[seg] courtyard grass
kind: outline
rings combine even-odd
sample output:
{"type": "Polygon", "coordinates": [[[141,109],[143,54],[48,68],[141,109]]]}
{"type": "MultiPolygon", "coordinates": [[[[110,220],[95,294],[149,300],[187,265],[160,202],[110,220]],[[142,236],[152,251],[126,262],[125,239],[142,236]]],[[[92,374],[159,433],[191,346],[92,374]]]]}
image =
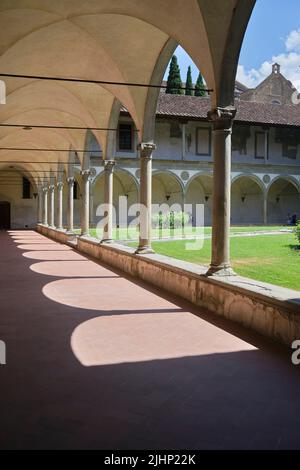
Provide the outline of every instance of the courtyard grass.
{"type": "MultiPolygon", "coordinates": [[[[295,235],[287,233],[283,235],[259,235],[255,236],[231,238],[231,257],[233,267],[236,273],[249,278],[293,289],[300,290],[300,252],[295,235]]],[[[211,245],[211,239],[205,239],[203,248],[195,251],[186,249],[186,240],[161,241],[153,242],[153,249],[158,253],[178,259],[198,264],[208,265],[210,261],[211,245]]]]}

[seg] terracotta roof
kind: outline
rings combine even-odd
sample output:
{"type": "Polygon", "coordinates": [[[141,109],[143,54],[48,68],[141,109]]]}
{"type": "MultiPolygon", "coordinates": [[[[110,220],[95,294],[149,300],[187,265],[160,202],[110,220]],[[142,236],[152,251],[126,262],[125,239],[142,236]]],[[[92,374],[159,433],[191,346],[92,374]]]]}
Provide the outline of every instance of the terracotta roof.
{"type": "MultiPolygon", "coordinates": [[[[235,100],[235,105],[237,109],[236,121],[257,124],[263,124],[291,126],[300,126],[300,105],[277,105],[239,100],[235,100]]],[[[160,94],[157,109],[157,116],[190,118],[193,119],[206,119],[207,113],[210,108],[210,98],[204,97],[199,97],[180,95],[160,94]]]]}

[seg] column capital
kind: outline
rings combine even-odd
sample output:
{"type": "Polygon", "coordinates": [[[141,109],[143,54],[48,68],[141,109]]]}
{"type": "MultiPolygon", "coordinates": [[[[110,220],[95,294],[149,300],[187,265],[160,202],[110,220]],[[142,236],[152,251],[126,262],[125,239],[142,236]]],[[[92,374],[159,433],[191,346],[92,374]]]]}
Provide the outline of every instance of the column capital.
{"type": "Polygon", "coordinates": [[[52,185],[49,185],[49,189],[50,193],[53,193],[55,189],[55,185],[54,184],[50,184],[52,185]]]}
{"type": "Polygon", "coordinates": [[[61,190],[63,188],[64,184],[61,180],[60,182],[57,182],[57,186],[56,184],[58,190],[61,190]]]}
{"type": "Polygon", "coordinates": [[[46,186],[45,185],[42,189],[42,190],[44,193],[48,193],[48,189],[50,189],[46,186]]]}
{"type": "Polygon", "coordinates": [[[91,175],[91,170],[89,169],[84,169],[86,170],[81,170],[81,172],[80,173],[84,181],[88,181],[90,179],[91,175]]]}
{"type": "Polygon", "coordinates": [[[75,179],[74,177],[67,177],[67,182],[69,186],[70,186],[74,185],[75,179]]]}
{"type": "Polygon", "coordinates": [[[104,171],[106,171],[110,173],[113,172],[114,168],[116,162],[113,160],[104,160],[104,171]]]}
{"type": "Polygon", "coordinates": [[[142,158],[151,159],[153,151],[156,149],[156,144],[155,144],[152,142],[141,142],[137,147],[137,148],[140,153],[140,157],[142,158]]]}
{"type": "Polygon", "coordinates": [[[208,112],[207,114],[208,120],[212,122],[214,130],[218,130],[231,131],[234,117],[235,117],[236,112],[236,108],[232,107],[223,108],[221,107],[216,107],[208,112]]]}

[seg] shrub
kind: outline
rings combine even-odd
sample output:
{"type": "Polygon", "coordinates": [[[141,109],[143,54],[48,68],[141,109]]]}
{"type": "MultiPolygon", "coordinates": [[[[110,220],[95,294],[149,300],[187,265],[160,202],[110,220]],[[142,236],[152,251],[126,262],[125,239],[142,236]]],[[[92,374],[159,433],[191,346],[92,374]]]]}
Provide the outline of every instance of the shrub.
{"type": "Polygon", "coordinates": [[[296,226],[294,230],[295,236],[296,234],[296,238],[298,239],[299,246],[300,244],[300,220],[298,220],[296,226]]]}
{"type": "Polygon", "coordinates": [[[169,229],[179,228],[183,227],[188,224],[189,220],[189,214],[185,213],[181,211],[177,212],[171,211],[172,212],[165,213],[159,212],[161,213],[153,214],[152,219],[152,224],[154,228],[171,228],[169,229]]]}

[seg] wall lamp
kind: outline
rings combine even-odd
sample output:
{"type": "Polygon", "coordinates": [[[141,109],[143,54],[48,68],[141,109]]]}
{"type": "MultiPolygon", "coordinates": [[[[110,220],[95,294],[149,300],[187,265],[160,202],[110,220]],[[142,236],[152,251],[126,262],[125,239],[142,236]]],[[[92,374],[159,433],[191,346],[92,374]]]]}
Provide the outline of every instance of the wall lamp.
{"type": "Polygon", "coordinates": [[[209,195],[205,195],[205,201],[207,202],[209,199],[209,195]]]}

